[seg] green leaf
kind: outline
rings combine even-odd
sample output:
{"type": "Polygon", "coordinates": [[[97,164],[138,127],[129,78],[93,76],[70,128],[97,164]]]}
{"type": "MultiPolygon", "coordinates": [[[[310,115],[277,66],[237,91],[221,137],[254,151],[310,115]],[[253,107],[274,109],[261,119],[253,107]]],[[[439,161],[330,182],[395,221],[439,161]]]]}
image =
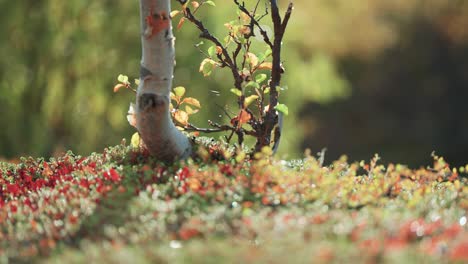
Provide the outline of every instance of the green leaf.
{"type": "Polygon", "coordinates": [[[208,55],[211,57],[215,56],[216,52],[216,46],[212,46],[208,48],[208,55]]]}
{"type": "Polygon", "coordinates": [[[267,79],[267,75],[265,74],[260,74],[256,76],[255,80],[257,83],[261,83],[267,79]]]}
{"type": "Polygon", "coordinates": [[[129,80],[128,76],[121,74],[118,76],[118,81],[122,83],[128,83],[128,78],[129,80]]]}
{"type": "Polygon", "coordinates": [[[264,89],[264,94],[269,94],[270,92],[270,87],[268,87],[264,89]]]}
{"type": "Polygon", "coordinates": [[[266,51],[264,52],[266,53],[259,53],[259,61],[262,62],[266,60],[272,53],[272,52],[271,48],[268,47],[266,51]]]}
{"type": "Polygon", "coordinates": [[[283,113],[284,115],[288,115],[288,107],[284,104],[278,104],[273,108],[279,112],[283,113]]]}
{"type": "Polygon", "coordinates": [[[226,45],[230,43],[232,37],[229,35],[227,36],[223,39],[223,40],[226,45]]]}
{"type": "Polygon", "coordinates": [[[253,103],[253,102],[259,98],[259,96],[255,95],[251,95],[246,98],[245,99],[245,105],[246,107],[253,103]]]}
{"type": "Polygon", "coordinates": [[[213,6],[216,6],[214,2],[212,1],[207,1],[203,3],[206,4],[213,6]]]}
{"type": "Polygon", "coordinates": [[[257,82],[251,81],[245,85],[245,88],[253,87],[254,88],[260,88],[260,86],[257,82]]]}
{"type": "Polygon", "coordinates": [[[240,97],[241,95],[242,97],[242,91],[236,88],[232,88],[230,91],[236,95],[240,97]]]}
{"type": "Polygon", "coordinates": [[[184,96],[184,95],[186,91],[186,89],[184,87],[180,86],[178,87],[177,87],[173,89],[176,96],[180,97],[184,96]]]}

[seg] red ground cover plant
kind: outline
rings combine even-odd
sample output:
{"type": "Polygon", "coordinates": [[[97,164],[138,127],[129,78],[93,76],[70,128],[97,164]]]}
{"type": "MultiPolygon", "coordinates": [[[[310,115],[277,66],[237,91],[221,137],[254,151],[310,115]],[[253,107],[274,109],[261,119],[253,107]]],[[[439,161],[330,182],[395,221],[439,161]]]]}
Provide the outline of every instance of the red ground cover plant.
{"type": "MultiPolygon", "coordinates": [[[[257,160],[247,160],[242,152],[233,153],[219,146],[210,145],[205,149],[200,149],[199,159],[169,166],[157,162],[146,153],[131,147],[119,146],[83,158],[70,153],[53,160],[23,158],[19,164],[0,163],[0,255],[9,260],[24,260],[65,257],[64,253],[81,247],[82,241],[90,241],[103,259],[107,256],[105,243],[110,243],[120,250],[129,250],[134,245],[157,243],[149,251],[167,261],[171,258],[165,253],[152,252],[169,240],[175,248],[182,244],[189,247],[198,240],[203,240],[207,248],[215,238],[242,244],[238,247],[228,247],[234,256],[242,256],[254,245],[263,254],[251,255],[252,261],[262,261],[271,253],[295,244],[299,249],[304,248],[304,257],[339,261],[349,259],[374,261],[402,259],[435,262],[442,260],[463,262],[467,260],[467,222],[466,211],[468,207],[465,168],[453,169],[441,158],[436,157],[433,168],[412,170],[402,165],[379,165],[377,157],[366,163],[348,163],[346,156],[325,167],[321,160],[309,155],[300,160],[285,162],[270,157],[268,148],[256,156],[257,160]],[[286,239],[290,236],[295,237],[291,242],[286,239]]],[[[75,253],[84,258],[87,253],[75,253]]]]}

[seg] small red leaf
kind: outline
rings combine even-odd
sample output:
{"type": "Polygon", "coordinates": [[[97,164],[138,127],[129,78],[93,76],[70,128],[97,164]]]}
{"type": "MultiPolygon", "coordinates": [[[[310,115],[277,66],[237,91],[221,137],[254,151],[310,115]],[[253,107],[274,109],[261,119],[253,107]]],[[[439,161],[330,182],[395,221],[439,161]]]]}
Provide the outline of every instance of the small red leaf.
{"type": "Polygon", "coordinates": [[[124,88],[127,86],[121,83],[120,83],[116,85],[115,85],[113,89],[114,92],[118,92],[119,89],[124,88]]]}

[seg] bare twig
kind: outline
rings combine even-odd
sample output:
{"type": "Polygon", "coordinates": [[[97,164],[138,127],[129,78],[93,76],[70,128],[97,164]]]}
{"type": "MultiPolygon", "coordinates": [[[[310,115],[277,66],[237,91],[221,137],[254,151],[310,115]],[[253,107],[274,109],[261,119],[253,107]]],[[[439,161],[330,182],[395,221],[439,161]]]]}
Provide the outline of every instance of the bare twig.
{"type": "Polygon", "coordinates": [[[230,131],[234,129],[235,128],[226,125],[217,127],[217,128],[212,129],[208,128],[201,128],[195,126],[195,125],[188,123],[184,128],[185,131],[194,131],[206,133],[213,133],[225,131],[230,131]]]}
{"type": "MultiPolygon", "coordinates": [[[[261,26],[258,22],[258,20],[254,18],[250,12],[246,9],[244,3],[240,4],[238,0],[234,0],[234,3],[238,6],[239,10],[240,10],[248,16],[250,17],[251,21],[259,30],[265,42],[266,43],[271,47],[269,48],[273,48],[273,45],[270,40],[267,33],[261,26]]],[[[256,10],[259,2],[257,2],[255,9],[256,10]]]]}
{"type": "Polygon", "coordinates": [[[293,4],[291,1],[288,6],[288,8],[285,14],[285,16],[282,23],[282,27],[283,35],[285,31],[287,26],[292,13],[293,8],[293,4]]]}

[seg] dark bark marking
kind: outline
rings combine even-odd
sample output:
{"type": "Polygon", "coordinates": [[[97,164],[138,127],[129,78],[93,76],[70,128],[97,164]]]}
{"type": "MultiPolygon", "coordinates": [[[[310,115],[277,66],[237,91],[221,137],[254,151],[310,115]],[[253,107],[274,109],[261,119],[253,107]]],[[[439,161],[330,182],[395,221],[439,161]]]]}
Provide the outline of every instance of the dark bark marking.
{"type": "Polygon", "coordinates": [[[146,93],[139,96],[138,101],[139,110],[142,111],[152,109],[164,109],[167,107],[168,103],[168,97],[164,96],[157,95],[155,94],[146,93]]]}

